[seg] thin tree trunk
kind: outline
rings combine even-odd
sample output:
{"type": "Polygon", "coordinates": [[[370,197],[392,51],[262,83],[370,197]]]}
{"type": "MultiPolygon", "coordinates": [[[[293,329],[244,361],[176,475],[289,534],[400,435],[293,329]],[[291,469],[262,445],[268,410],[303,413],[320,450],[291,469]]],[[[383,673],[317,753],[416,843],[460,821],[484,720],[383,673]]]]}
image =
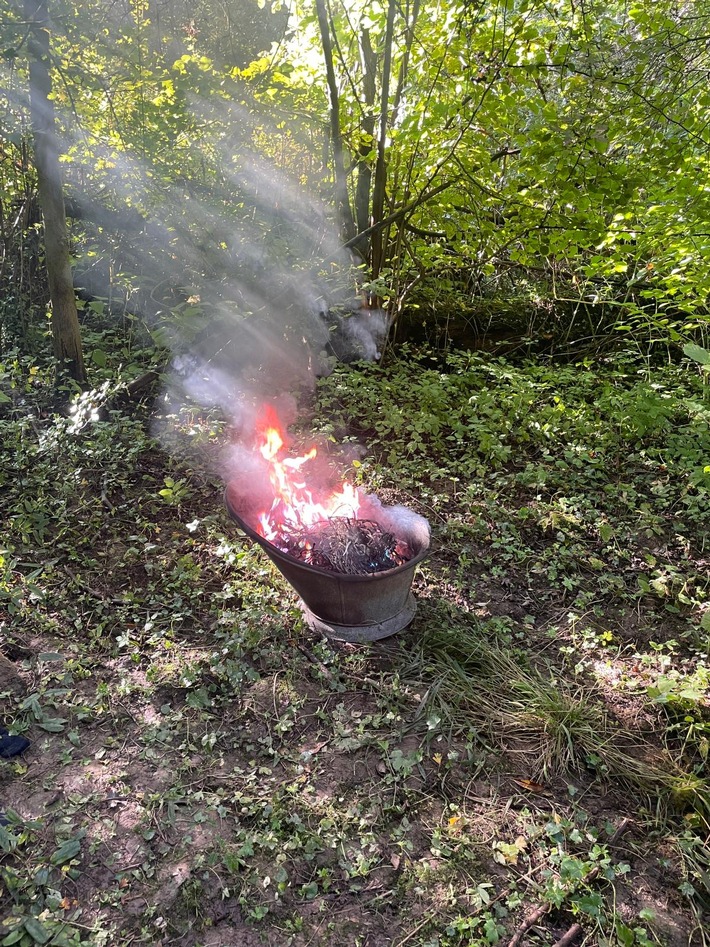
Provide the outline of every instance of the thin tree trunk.
{"type": "Polygon", "coordinates": [[[340,247],[337,253],[326,258],[311,271],[314,275],[322,268],[338,260],[342,250],[362,245],[363,241],[379,231],[384,229],[393,223],[399,221],[420,206],[455,184],[455,179],[437,186],[428,192],[424,191],[415,199],[408,204],[391,213],[385,218],[369,227],[366,231],[357,234],[347,242],[340,247]]]}
{"type": "MultiPolygon", "coordinates": [[[[399,119],[400,109],[408,78],[410,60],[420,8],[420,0],[414,0],[411,12],[407,6],[405,21],[405,43],[400,65],[397,86],[394,97],[390,121],[390,126],[396,129],[399,119]]],[[[395,243],[389,252],[393,271],[400,274],[404,247],[405,230],[401,226],[397,231],[395,243]]],[[[388,176],[390,180],[390,186],[395,194],[398,190],[399,169],[395,167],[393,177],[388,168],[388,176]]],[[[410,196],[410,188],[411,174],[405,176],[402,202],[406,204],[410,196]]]]}
{"type": "MultiPolygon", "coordinates": [[[[385,155],[389,110],[389,96],[393,38],[396,0],[389,0],[385,37],[380,112],[380,122],[377,159],[374,178],[372,220],[375,226],[383,219],[386,187],[387,168],[385,155]]],[[[377,230],[372,236],[371,265],[372,278],[378,277],[383,261],[383,230],[377,230]]]]}
{"type": "Polygon", "coordinates": [[[55,119],[49,63],[49,22],[47,0],[25,0],[25,15],[30,25],[30,106],[35,158],[39,188],[39,199],[44,222],[46,264],[52,310],[53,349],[57,364],[58,379],[64,372],[83,386],[87,380],[82,351],[79,322],[73,285],[59,157],[59,149],[55,129],[55,119]]]}
{"type": "Polygon", "coordinates": [[[363,116],[361,122],[361,140],[358,151],[358,173],[355,198],[356,218],[358,232],[364,232],[372,222],[370,215],[370,202],[372,178],[371,156],[375,143],[375,115],[374,106],[376,94],[376,57],[370,40],[369,31],[363,27],[360,38],[360,53],[363,81],[363,116]]]}
{"type": "Polygon", "coordinates": [[[330,104],[330,127],[334,174],[335,205],[338,216],[342,238],[345,243],[355,235],[355,226],[349,199],[344,161],[344,150],[340,125],[339,104],[339,97],[333,62],[332,46],[327,12],[324,0],[315,0],[325,62],[330,104]]]}
{"type": "Polygon", "coordinates": [[[391,122],[392,127],[396,126],[403,94],[407,82],[409,66],[409,62],[420,8],[420,0],[414,0],[411,17],[405,29],[405,45],[401,62],[392,111],[391,122]]]}

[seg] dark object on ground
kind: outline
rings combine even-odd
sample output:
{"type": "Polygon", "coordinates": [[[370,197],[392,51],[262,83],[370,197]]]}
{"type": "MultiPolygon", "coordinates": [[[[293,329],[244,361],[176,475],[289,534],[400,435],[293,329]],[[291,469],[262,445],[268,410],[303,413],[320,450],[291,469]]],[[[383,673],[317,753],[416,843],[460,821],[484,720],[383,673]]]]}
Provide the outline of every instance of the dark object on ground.
{"type": "Polygon", "coordinates": [[[5,730],[0,727],[0,757],[6,759],[11,758],[24,752],[30,745],[30,741],[24,737],[16,735],[12,736],[5,730]]]}
{"type": "Polygon", "coordinates": [[[391,533],[383,530],[376,522],[369,520],[334,517],[315,524],[309,528],[296,531],[279,530],[272,541],[279,549],[295,559],[316,567],[343,574],[356,575],[367,575],[398,567],[413,557],[408,547],[391,533]]]}

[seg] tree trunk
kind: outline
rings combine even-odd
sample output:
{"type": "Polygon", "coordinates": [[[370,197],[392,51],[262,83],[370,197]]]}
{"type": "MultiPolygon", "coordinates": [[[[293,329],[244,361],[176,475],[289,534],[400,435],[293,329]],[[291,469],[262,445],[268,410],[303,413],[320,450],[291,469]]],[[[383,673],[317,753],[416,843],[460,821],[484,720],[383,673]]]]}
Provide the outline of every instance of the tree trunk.
{"type": "Polygon", "coordinates": [[[46,264],[52,310],[53,347],[57,365],[57,377],[67,374],[82,386],[87,380],[82,352],[80,331],[71,271],[69,248],[59,157],[59,149],[55,129],[55,119],[49,63],[49,23],[47,0],[25,0],[25,14],[30,26],[30,99],[35,158],[39,188],[39,199],[44,222],[46,264]]]}
{"type": "Polygon", "coordinates": [[[332,44],[325,0],[315,0],[325,62],[330,104],[330,128],[333,157],[335,201],[343,243],[348,241],[355,235],[355,226],[349,199],[344,162],[344,152],[340,125],[339,104],[339,97],[333,62],[332,44]]]}
{"type": "Polygon", "coordinates": [[[399,112],[404,90],[406,86],[408,77],[409,64],[420,8],[420,0],[414,0],[411,16],[406,25],[405,30],[405,44],[400,67],[397,88],[395,94],[391,118],[391,126],[396,127],[399,116],[399,112]]]}
{"type": "MultiPolygon", "coordinates": [[[[384,47],[384,54],[380,110],[380,123],[376,166],[374,180],[372,218],[373,225],[377,225],[383,218],[386,189],[387,168],[386,163],[386,139],[389,115],[389,96],[393,38],[396,0],[389,0],[384,47]]],[[[371,252],[371,273],[373,278],[377,278],[381,270],[383,259],[383,231],[379,230],[373,234],[371,252]]]]}
{"type": "Polygon", "coordinates": [[[362,28],[360,39],[360,53],[363,82],[363,116],[361,122],[361,139],[358,152],[358,172],[355,201],[357,229],[359,233],[365,231],[372,223],[370,215],[370,194],[372,178],[372,169],[371,154],[374,150],[375,138],[375,115],[374,106],[376,95],[376,57],[370,39],[369,30],[362,28]]]}

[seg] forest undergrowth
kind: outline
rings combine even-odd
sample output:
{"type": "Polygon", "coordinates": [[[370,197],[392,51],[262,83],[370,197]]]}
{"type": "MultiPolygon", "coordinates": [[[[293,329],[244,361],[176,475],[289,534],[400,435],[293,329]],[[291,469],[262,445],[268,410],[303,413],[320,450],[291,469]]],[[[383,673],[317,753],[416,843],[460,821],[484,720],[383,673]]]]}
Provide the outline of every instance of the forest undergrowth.
{"type": "Polygon", "coordinates": [[[376,645],[343,645],[308,630],[293,593],[263,554],[228,521],[215,468],[227,430],[223,419],[196,407],[170,413],[162,397],[137,409],[118,398],[127,378],[110,357],[68,415],[51,410],[51,371],[32,359],[6,356],[0,370],[0,501],[4,525],[0,551],[0,633],[8,664],[0,666],[1,726],[32,741],[25,755],[0,762],[1,945],[339,945],[433,947],[496,944],[705,945],[710,893],[708,645],[710,638],[710,388],[699,366],[686,360],[652,363],[631,352],[573,364],[501,359],[478,353],[440,353],[405,347],[384,365],[342,365],[303,402],[293,437],[304,445],[312,435],[367,448],[346,476],[387,501],[405,504],[430,519],[433,550],[414,578],[418,612],[409,630],[376,645]]]}

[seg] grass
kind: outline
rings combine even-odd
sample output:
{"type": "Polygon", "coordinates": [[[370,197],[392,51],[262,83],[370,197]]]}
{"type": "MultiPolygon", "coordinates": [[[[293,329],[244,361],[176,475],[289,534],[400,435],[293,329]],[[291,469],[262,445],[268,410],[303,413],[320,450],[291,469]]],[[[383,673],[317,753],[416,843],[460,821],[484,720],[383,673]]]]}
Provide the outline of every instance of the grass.
{"type": "Polygon", "coordinates": [[[452,630],[428,630],[423,637],[421,649],[412,668],[435,682],[427,695],[427,704],[461,729],[473,726],[484,735],[487,745],[496,745],[511,758],[519,757],[523,771],[539,782],[568,773],[596,771],[632,792],[652,794],[658,804],[672,805],[681,801],[704,813],[708,812],[708,784],[701,776],[687,772],[667,750],[610,720],[599,687],[554,678],[565,669],[524,667],[529,655],[517,654],[483,638],[481,630],[459,625],[452,630]]]}
{"type": "Polygon", "coordinates": [[[476,356],[454,355],[444,364],[419,351],[385,367],[341,369],[321,383],[316,403],[302,407],[302,430],[362,439],[373,451],[351,472],[389,501],[404,502],[428,516],[435,534],[432,555],[417,573],[418,616],[407,633],[371,647],[342,646],[313,636],[304,626],[293,595],[263,555],[235,531],[224,512],[215,467],[225,429],[220,419],[193,409],[161,420],[161,442],[154,440],[155,412],[131,415],[117,409],[96,421],[97,408],[116,386],[109,377],[68,419],[45,410],[41,371],[16,370],[2,423],[2,507],[6,527],[0,552],[0,634],[11,668],[1,668],[2,724],[31,737],[28,755],[0,763],[0,794],[8,822],[0,829],[1,943],[96,945],[346,944],[446,947],[509,943],[537,905],[546,908],[523,942],[552,944],[577,922],[587,945],[702,944],[708,905],[708,682],[707,464],[710,448],[703,381],[688,364],[650,369],[623,359],[595,366],[516,365],[476,356]],[[613,832],[630,819],[622,839],[613,832]]]}

